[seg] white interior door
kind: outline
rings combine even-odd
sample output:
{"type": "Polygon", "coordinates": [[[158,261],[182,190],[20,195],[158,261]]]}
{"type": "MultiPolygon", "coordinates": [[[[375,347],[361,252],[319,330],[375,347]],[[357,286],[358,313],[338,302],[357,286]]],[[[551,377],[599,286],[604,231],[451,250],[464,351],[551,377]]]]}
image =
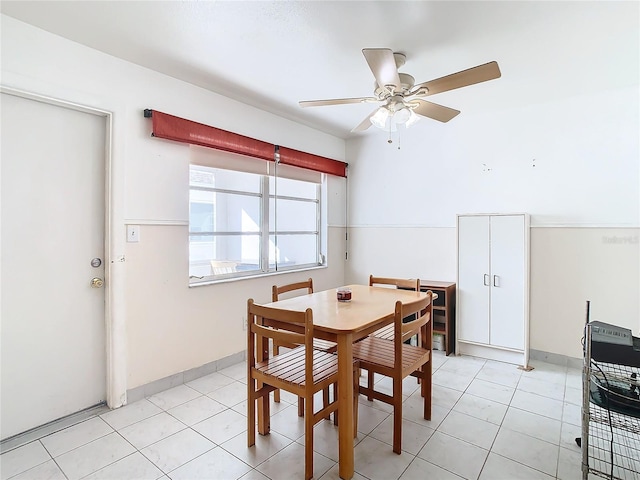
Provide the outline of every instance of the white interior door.
{"type": "Polygon", "coordinates": [[[3,439],[102,402],[106,399],[105,288],[92,288],[92,278],[104,279],[105,243],[105,117],[3,93],[1,114],[2,138],[0,167],[1,181],[0,227],[1,231],[1,435],[3,439]],[[92,266],[92,259],[100,259],[100,266],[92,266]]]}
{"type": "Polygon", "coordinates": [[[457,331],[458,339],[486,344],[489,343],[489,283],[490,279],[489,262],[489,216],[458,216],[458,256],[457,331]]]}
{"type": "Polygon", "coordinates": [[[491,216],[491,303],[490,341],[493,345],[523,350],[524,346],[525,316],[525,220],[524,215],[503,215],[499,216],[491,216]]]}

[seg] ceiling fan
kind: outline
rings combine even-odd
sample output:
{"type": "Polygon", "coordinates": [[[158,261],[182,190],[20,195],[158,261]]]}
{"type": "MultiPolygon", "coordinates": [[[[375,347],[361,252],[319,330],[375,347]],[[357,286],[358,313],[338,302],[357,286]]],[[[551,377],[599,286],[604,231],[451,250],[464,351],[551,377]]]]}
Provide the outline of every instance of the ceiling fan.
{"type": "Polygon", "coordinates": [[[408,74],[397,72],[405,63],[406,55],[384,48],[368,48],[361,50],[375,78],[373,97],[365,97],[304,101],[299,101],[300,107],[307,107],[362,103],[375,103],[382,104],[351,131],[354,132],[364,131],[372,125],[387,130],[394,129],[398,123],[409,127],[421,117],[427,117],[442,122],[447,122],[460,113],[460,111],[424,100],[424,97],[498,78],[502,75],[496,62],[494,61],[416,85],[414,77],[408,74]]]}

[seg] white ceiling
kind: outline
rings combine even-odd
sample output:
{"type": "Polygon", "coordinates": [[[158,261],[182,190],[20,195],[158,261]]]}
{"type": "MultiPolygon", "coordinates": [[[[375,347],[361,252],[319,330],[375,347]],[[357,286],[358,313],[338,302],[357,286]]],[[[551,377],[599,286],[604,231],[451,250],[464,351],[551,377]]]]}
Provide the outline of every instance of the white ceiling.
{"type": "MultiPolygon", "coordinates": [[[[300,108],[298,100],[371,96],[374,79],[361,52],[362,48],[387,48],[407,54],[407,62],[399,71],[412,74],[419,83],[494,60],[500,65],[503,78],[430,97],[431,101],[461,110],[463,115],[472,115],[496,109],[502,110],[567,97],[638,84],[638,2],[398,1],[108,1],[0,1],[2,13],[107,53],[346,139],[357,134],[350,133],[376,106],[361,104],[300,108]]],[[[427,128],[431,119],[423,119],[414,129],[427,128]]],[[[376,132],[372,127],[364,135],[376,132]]]]}

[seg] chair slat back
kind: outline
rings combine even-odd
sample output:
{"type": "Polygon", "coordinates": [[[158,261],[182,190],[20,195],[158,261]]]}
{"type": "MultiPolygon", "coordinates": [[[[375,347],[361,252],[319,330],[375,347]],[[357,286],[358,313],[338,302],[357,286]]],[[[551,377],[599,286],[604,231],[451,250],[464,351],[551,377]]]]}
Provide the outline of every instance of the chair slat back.
{"type": "MultiPolygon", "coordinates": [[[[281,309],[255,304],[253,299],[249,299],[247,308],[248,334],[247,350],[249,371],[255,366],[257,361],[269,358],[268,339],[273,339],[292,344],[305,345],[305,375],[307,379],[313,379],[313,317],[312,308],[307,308],[304,312],[281,309]],[[266,321],[277,321],[277,329],[263,324],[266,321]]],[[[311,382],[307,382],[306,388],[311,389],[311,382]]]]}
{"type": "Polygon", "coordinates": [[[305,312],[280,309],[261,305],[254,303],[253,299],[248,300],[248,322],[251,326],[252,332],[268,338],[274,338],[290,343],[301,344],[305,344],[308,337],[313,338],[313,326],[311,309],[307,309],[305,312]],[[272,320],[278,322],[277,329],[270,326],[263,326],[264,320],[272,320]]]}
{"type": "Polygon", "coordinates": [[[397,288],[401,288],[419,291],[420,287],[420,279],[405,279],[382,277],[376,277],[370,274],[369,284],[370,286],[379,285],[393,285],[397,288]]]}
{"type": "Polygon", "coordinates": [[[251,326],[252,332],[257,335],[272,339],[281,343],[303,345],[305,342],[305,334],[293,333],[291,331],[283,330],[279,330],[274,328],[261,325],[258,323],[252,323],[251,326]]]}
{"type": "Polygon", "coordinates": [[[432,291],[428,290],[424,298],[403,304],[400,302],[396,302],[396,312],[400,307],[400,312],[399,313],[405,321],[400,323],[402,340],[405,340],[418,333],[421,328],[431,320],[432,312],[432,291]],[[409,321],[405,320],[408,316],[416,316],[413,320],[409,321]]]}
{"type": "Polygon", "coordinates": [[[308,294],[313,293],[313,283],[312,278],[307,279],[309,280],[278,286],[273,284],[272,291],[272,302],[275,302],[279,300],[279,295],[292,291],[306,289],[308,294]]]}

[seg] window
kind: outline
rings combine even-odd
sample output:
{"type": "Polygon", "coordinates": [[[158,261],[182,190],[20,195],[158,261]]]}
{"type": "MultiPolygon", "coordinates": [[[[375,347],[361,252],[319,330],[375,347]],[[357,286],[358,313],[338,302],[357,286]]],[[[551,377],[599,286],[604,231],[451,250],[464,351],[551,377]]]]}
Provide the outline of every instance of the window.
{"type": "MultiPolygon", "coordinates": [[[[262,274],[270,272],[306,268],[322,264],[321,245],[321,183],[266,174],[193,164],[190,166],[189,201],[189,266],[190,284],[198,284],[220,279],[262,274]]],[[[270,162],[261,161],[265,166],[270,162]]]]}

